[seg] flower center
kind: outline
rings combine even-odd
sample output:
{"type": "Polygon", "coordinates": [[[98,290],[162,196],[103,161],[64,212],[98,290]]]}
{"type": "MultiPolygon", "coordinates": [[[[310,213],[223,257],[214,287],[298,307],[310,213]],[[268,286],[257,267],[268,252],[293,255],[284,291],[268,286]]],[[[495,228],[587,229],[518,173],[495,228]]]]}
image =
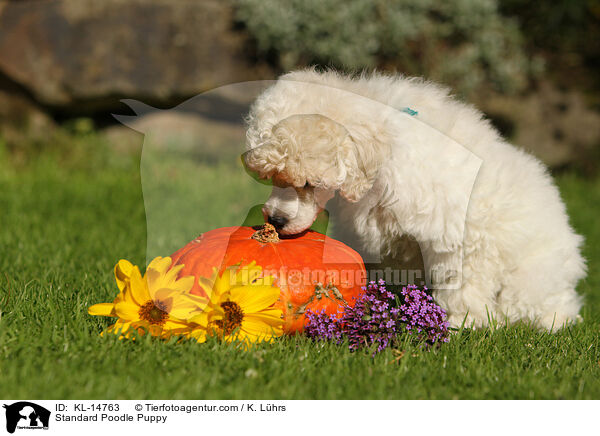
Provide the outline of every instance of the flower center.
{"type": "Polygon", "coordinates": [[[147,321],[151,324],[161,325],[165,324],[169,316],[168,312],[166,310],[166,305],[159,301],[149,301],[141,306],[139,312],[140,318],[147,321]]]}
{"type": "Polygon", "coordinates": [[[223,331],[224,335],[228,335],[232,333],[237,327],[241,326],[244,314],[241,308],[237,303],[231,301],[227,301],[220,304],[224,311],[224,316],[222,320],[215,321],[216,325],[223,331]]]}

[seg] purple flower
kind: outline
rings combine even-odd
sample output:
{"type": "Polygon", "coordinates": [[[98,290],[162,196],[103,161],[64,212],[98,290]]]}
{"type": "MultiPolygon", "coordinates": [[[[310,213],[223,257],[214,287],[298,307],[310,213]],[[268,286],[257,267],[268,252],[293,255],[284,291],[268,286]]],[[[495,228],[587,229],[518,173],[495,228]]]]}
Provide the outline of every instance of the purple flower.
{"type": "Polygon", "coordinates": [[[446,314],[444,310],[433,302],[432,297],[426,293],[426,288],[420,290],[413,284],[402,289],[401,296],[402,304],[398,304],[394,294],[387,290],[384,281],[372,282],[363,288],[363,292],[356,300],[354,306],[346,306],[341,314],[327,315],[324,311],[318,312],[307,311],[306,315],[308,320],[305,330],[306,334],[315,340],[328,340],[339,344],[346,340],[349,344],[349,349],[353,351],[363,347],[374,347],[374,355],[389,346],[395,346],[399,341],[402,334],[408,334],[417,340],[431,344],[448,341],[448,324],[445,320],[446,314]]]}
{"type": "Polygon", "coordinates": [[[405,329],[409,330],[416,331],[419,339],[424,340],[430,343],[443,342],[448,342],[448,331],[449,323],[445,321],[446,317],[446,312],[439,306],[433,302],[433,298],[425,292],[427,288],[420,290],[414,285],[409,285],[401,291],[403,303],[400,307],[402,313],[399,319],[404,325],[405,329]]]}
{"type": "Polygon", "coordinates": [[[337,316],[335,315],[327,315],[324,311],[318,312],[314,312],[307,310],[306,315],[308,322],[305,328],[305,333],[312,338],[318,338],[322,340],[340,341],[342,333],[339,326],[337,316]]]}

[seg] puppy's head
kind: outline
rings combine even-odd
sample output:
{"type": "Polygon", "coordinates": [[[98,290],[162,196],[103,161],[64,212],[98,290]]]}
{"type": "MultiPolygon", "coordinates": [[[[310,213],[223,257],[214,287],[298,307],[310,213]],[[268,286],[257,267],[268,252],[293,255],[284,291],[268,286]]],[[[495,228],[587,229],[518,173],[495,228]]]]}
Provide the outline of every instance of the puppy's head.
{"type": "Polygon", "coordinates": [[[248,137],[250,150],[243,155],[246,168],[262,179],[271,179],[273,183],[273,191],[263,210],[266,219],[274,225],[281,234],[297,234],[309,228],[318,214],[337,190],[347,201],[356,202],[372,187],[375,175],[369,157],[365,155],[365,150],[361,151],[345,127],[329,118],[315,114],[301,114],[290,116],[278,122],[269,131],[263,131],[259,137],[254,138],[248,137]]]}

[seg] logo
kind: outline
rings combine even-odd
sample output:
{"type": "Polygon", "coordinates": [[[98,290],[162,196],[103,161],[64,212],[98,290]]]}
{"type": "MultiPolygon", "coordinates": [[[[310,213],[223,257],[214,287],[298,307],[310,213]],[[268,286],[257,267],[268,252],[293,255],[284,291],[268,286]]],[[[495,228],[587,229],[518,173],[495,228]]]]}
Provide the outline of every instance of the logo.
{"type": "Polygon", "coordinates": [[[21,401],[23,402],[17,402],[10,405],[2,405],[6,410],[6,428],[9,433],[14,433],[16,429],[41,429],[48,430],[49,422],[51,412],[43,407],[31,402],[21,401]]]}

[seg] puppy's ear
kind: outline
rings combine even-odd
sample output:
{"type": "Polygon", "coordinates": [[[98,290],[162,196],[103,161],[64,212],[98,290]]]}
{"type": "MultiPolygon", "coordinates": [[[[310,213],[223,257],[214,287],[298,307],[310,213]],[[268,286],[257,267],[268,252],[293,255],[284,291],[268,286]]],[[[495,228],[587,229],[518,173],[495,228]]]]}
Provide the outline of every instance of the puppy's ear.
{"type": "Polygon", "coordinates": [[[369,135],[362,140],[351,136],[347,138],[348,143],[343,147],[346,151],[345,155],[342,159],[346,168],[346,178],[340,189],[340,195],[348,201],[353,202],[357,202],[363,198],[372,188],[377,176],[379,169],[389,153],[389,146],[384,142],[379,141],[373,136],[369,135]]]}

